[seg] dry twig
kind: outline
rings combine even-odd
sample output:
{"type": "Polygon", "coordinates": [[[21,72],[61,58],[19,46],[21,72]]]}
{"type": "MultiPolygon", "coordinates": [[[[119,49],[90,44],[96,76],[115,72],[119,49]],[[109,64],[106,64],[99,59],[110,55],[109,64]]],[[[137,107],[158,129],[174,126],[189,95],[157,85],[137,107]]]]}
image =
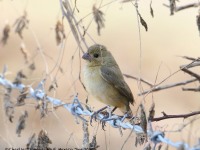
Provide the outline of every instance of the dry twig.
{"type": "Polygon", "coordinates": [[[199,115],[200,113],[200,111],[196,111],[191,113],[186,114],[174,115],[169,115],[164,112],[163,113],[162,111],[163,115],[162,117],[153,118],[152,121],[158,121],[168,119],[177,118],[181,118],[185,119],[192,116],[197,115],[199,115]]]}
{"type": "Polygon", "coordinates": [[[167,89],[174,87],[175,87],[188,84],[194,82],[198,80],[195,78],[193,79],[192,79],[180,82],[170,84],[161,86],[155,86],[153,89],[147,90],[137,95],[139,95],[139,96],[152,92],[154,92],[167,89]]]}
{"type": "Polygon", "coordinates": [[[125,77],[137,80],[139,80],[144,83],[150,86],[151,87],[154,85],[148,81],[145,80],[145,79],[133,76],[134,75],[123,74],[125,77]]]}

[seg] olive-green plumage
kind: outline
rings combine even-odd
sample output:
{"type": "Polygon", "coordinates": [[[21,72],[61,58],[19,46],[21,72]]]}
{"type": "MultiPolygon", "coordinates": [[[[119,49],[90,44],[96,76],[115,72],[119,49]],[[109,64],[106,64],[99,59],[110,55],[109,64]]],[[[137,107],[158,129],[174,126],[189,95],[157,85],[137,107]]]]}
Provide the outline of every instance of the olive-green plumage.
{"type": "Polygon", "coordinates": [[[84,54],[82,58],[86,60],[86,64],[83,71],[84,81],[85,86],[88,93],[98,100],[108,105],[116,107],[120,109],[123,113],[130,112],[131,112],[129,105],[134,103],[134,99],[131,91],[124,79],[121,71],[117,63],[111,53],[107,50],[105,46],[97,44],[96,44],[88,48],[88,52],[84,54]]]}

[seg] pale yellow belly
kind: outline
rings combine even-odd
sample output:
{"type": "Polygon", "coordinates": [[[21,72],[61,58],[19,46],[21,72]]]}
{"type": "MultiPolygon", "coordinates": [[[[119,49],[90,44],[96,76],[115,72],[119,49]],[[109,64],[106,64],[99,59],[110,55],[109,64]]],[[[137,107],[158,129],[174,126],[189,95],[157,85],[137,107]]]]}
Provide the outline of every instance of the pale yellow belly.
{"type": "Polygon", "coordinates": [[[126,101],[122,99],[124,99],[113,86],[106,82],[101,76],[99,70],[99,68],[85,68],[84,73],[84,82],[86,89],[90,95],[91,95],[96,99],[108,105],[116,107],[124,107],[126,101]]]}

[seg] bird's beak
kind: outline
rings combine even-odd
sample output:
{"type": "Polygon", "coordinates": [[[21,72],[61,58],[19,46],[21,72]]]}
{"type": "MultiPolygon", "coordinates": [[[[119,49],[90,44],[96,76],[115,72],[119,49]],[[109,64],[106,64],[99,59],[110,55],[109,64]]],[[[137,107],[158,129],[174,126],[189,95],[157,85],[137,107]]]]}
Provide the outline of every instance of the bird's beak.
{"type": "Polygon", "coordinates": [[[91,61],[92,59],[92,58],[89,53],[84,53],[84,55],[82,57],[83,59],[91,61]]]}

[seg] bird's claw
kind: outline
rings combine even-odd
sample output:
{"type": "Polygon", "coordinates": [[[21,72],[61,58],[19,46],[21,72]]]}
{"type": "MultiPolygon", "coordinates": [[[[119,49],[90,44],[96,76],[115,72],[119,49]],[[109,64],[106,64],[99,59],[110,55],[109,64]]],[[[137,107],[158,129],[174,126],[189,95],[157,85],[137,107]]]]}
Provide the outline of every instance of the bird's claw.
{"type": "Polygon", "coordinates": [[[95,112],[91,115],[90,120],[90,124],[92,127],[92,120],[94,119],[96,122],[97,116],[97,114],[99,113],[95,112]]]}
{"type": "Polygon", "coordinates": [[[107,106],[104,107],[95,112],[93,112],[92,116],[91,114],[90,123],[91,127],[92,125],[92,120],[95,119],[95,121],[96,121],[98,113],[99,113],[106,109],[107,108],[109,107],[107,106]]]}
{"type": "Polygon", "coordinates": [[[104,127],[106,126],[106,122],[109,117],[110,117],[108,112],[106,111],[100,113],[104,115],[104,117],[100,120],[101,126],[102,124],[102,128],[105,132],[105,128],[104,127]]]}

